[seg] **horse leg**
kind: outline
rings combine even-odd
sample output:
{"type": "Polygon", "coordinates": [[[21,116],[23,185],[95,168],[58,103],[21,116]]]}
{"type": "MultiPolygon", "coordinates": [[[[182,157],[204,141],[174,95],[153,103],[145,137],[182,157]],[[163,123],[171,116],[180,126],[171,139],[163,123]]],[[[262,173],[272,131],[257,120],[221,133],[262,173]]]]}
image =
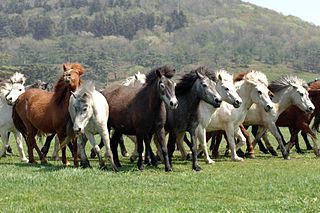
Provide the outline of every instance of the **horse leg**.
{"type": "Polygon", "coordinates": [[[146,135],[144,139],[146,148],[145,161],[148,154],[148,158],[150,158],[150,161],[151,165],[156,167],[157,165],[157,161],[156,157],[153,152],[150,143],[151,145],[151,142],[152,134],[150,135],[146,135]]]}
{"type": "Polygon", "coordinates": [[[167,143],[168,153],[168,157],[170,166],[172,167],[172,160],[173,154],[175,150],[176,137],[175,133],[169,133],[168,144],[167,143]]]}
{"type": "MultiPolygon", "coordinates": [[[[196,134],[195,138],[198,138],[200,142],[201,147],[204,154],[204,158],[206,163],[208,164],[212,164],[216,163],[210,158],[208,151],[207,144],[206,133],[206,129],[201,126],[201,124],[199,124],[195,131],[196,131],[195,134],[196,134]]],[[[196,144],[196,139],[195,142],[196,144]]]]}
{"type": "Polygon", "coordinates": [[[230,124],[226,126],[225,131],[226,132],[229,145],[231,152],[231,159],[234,161],[243,161],[243,158],[239,157],[236,152],[235,138],[235,134],[236,132],[234,131],[238,131],[238,129],[236,130],[234,129],[233,124],[230,124]]]}
{"type": "Polygon", "coordinates": [[[266,133],[264,134],[263,134],[262,138],[267,147],[268,150],[272,156],[278,156],[277,152],[275,151],[268,138],[268,134],[266,133]]]}
{"type": "MultiPolygon", "coordinates": [[[[97,145],[93,134],[89,133],[87,133],[85,134],[89,141],[92,147],[96,153],[97,156],[99,161],[99,165],[100,169],[105,169],[105,164],[102,158],[100,147],[97,145]]],[[[108,151],[110,152],[110,148],[108,151]]],[[[105,140],[105,139],[106,138],[102,139],[105,140]]]]}
{"type": "MultiPolygon", "coordinates": [[[[67,159],[66,154],[66,147],[65,145],[61,147],[62,155],[62,163],[66,166],[70,165],[70,164],[67,159]]],[[[59,133],[57,134],[58,136],[60,145],[60,147],[62,143],[63,144],[65,140],[67,140],[65,144],[68,144],[70,142],[70,138],[65,136],[64,134],[66,133],[59,133]]]]}
{"type": "Polygon", "coordinates": [[[119,141],[122,135],[122,134],[117,131],[114,131],[114,132],[111,139],[110,144],[111,152],[112,150],[113,161],[115,165],[115,167],[121,167],[120,160],[119,162],[118,149],[117,151],[119,141]]]}
{"type": "Polygon", "coordinates": [[[245,156],[249,158],[255,158],[255,155],[254,150],[250,136],[246,128],[242,125],[240,125],[240,129],[242,133],[246,139],[246,144],[247,148],[245,156]]]}
{"type": "Polygon", "coordinates": [[[296,152],[300,154],[306,154],[301,150],[299,142],[299,137],[297,137],[294,146],[295,144],[296,152]]]}
{"type": "Polygon", "coordinates": [[[281,149],[282,155],[285,160],[289,160],[290,159],[289,155],[289,151],[288,150],[290,149],[286,149],[283,143],[283,138],[277,127],[274,122],[270,122],[269,124],[268,122],[268,128],[273,135],[276,139],[277,140],[279,145],[281,149]]]}
{"type": "Polygon", "coordinates": [[[33,129],[28,129],[27,131],[28,133],[26,142],[27,142],[28,151],[29,159],[29,163],[36,163],[35,159],[34,158],[33,151],[34,145],[36,142],[35,143],[36,130],[32,128],[33,129]]]}
{"type": "Polygon", "coordinates": [[[83,134],[82,134],[78,137],[77,144],[79,149],[80,157],[80,167],[83,168],[91,168],[90,164],[85,151],[85,147],[84,149],[87,139],[87,137],[82,137],[83,134]]]}
{"type": "Polygon", "coordinates": [[[219,157],[219,147],[222,140],[223,131],[219,131],[221,130],[217,131],[213,131],[215,132],[215,137],[212,137],[213,148],[212,149],[212,157],[216,159],[219,157]]]}
{"type": "MultiPolygon", "coordinates": [[[[96,157],[96,153],[93,147],[91,150],[90,158],[91,156],[92,159],[96,157]]],[[[101,150],[104,145],[104,141],[103,143],[102,137],[99,144],[99,147],[101,150]]]]}
{"type": "Polygon", "coordinates": [[[144,170],[143,160],[142,156],[143,150],[143,142],[144,136],[142,135],[137,135],[137,147],[138,145],[137,149],[139,154],[139,156],[137,164],[138,168],[140,171],[144,170]]]}
{"type": "MultiPolygon", "coordinates": [[[[202,169],[198,163],[197,154],[197,146],[195,134],[195,129],[194,129],[190,131],[189,132],[191,138],[192,148],[191,147],[192,155],[192,166],[193,170],[197,171],[201,171],[202,169]]],[[[180,133],[177,138],[179,141],[180,137],[182,137],[180,133]]]]}
{"type": "Polygon", "coordinates": [[[41,149],[41,152],[44,154],[45,158],[49,150],[51,143],[52,139],[54,138],[55,134],[50,134],[52,135],[48,135],[46,138],[46,139],[45,143],[41,149]]]}
{"type": "MultiPolygon", "coordinates": [[[[77,137],[74,135],[71,140],[72,140],[72,143],[70,143],[67,145],[72,144],[72,150],[71,148],[72,155],[74,159],[74,166],[78,168],[79,167],[78,152],[77,137]]],[[[70,146],[68,146],[69,148],[70,150],[70,146]]]]}
{"type": "Polygon", "coordinates": [[[301,126],[301,130],[307,134],[310,135],[311,138],[313,142],[313,149],[315,154],[319,159],[320,157],[320,153],[319,146],[318,144],[316,135],[314,134],[307,123],[301,123],[303,124],[299,124],[303,126],[301,126]]]}
{"type": "Polygon", "coordinates": [[[7,130],[3,130],[1,133],[1,137],[3,142],[3,144],[2,148],[0,152],[0,157],[5,157],[6,155],[6,150],[7,152],[9,138],[7,132],[7,130]]]}
{"type": "MultiPolygon", "coordinates": [[[[101,136],[103,140],[104,145],[106,150],[105,155],[107,159],[108,159],[111,165],[113,170],[116,172],[120,171],[118,169],[118,168],[115,163],[114,160],[113,154],[111,150],[110,143],[110,137],[109,133],[108,128],[102,128],[103,132],[102,130],[101,136]]],[[[123,139],[123,136],[121,135],[120,139],[124,140],[123,139]]],[[[101,163],[100,166],[101,168],[101,163]]]]}
{"type": "Polygon", "coordinates": [[[162,151],[162,155],[164,159],[165,169],[166,172],[168,172],[172,171],[172,169],[170,165],[168,153],[168,149],[166,145],[165,138],[166,133],[165,132],[164,127],[158,127],[155,135],[157,139],[157,140],[160,145],[162,151]]]}
{"type": "MultiPolygon", "coordinates": [[[[257,143],[259,147],[259,149],[262,153],[267,154],[269,154],[269,152],[265,147],[260,138],[258,141],[257,139],[254,145],[253,143],[253,147],[255,147],[256,142],[257,143]]],[[[259,126],[257,125],[252,125],[251,131],[254,137],[256,137],[256,136],[258,132],[259,126]]]]}
{"type": "Polygon", "coordinates": [[[28,160],[25,155],[22,142],[22,134],[19,132],[15,132],[14,134],[17,145],[18,150],[19,152],[20,158],[22,162],[28,162],[28,160]]]}
{"type": "Polygon", "coordinates": [[[52,157],[55,161],[59,161],[60,159],[59,160],[59,155],[60,145],[58,137],[56,135],[55,139],[54,148],[52,155],[52,157]]]}
{"type": "Polygon", "coordinates": [[[124,143],[124,140],[123,135],[120,139],[119,143],[122,156],[124,157],[128,157],[129,156],[128,152],[124,143]]]}
{"type": "Polygon", "coordinates": [[[134,149],[131,154],[130,158],[130,162],[132,163],[137,159],[139,155],[137,149],[137,145],[136,136],[127,136],[134,144],[134,149]]]}
{"type": "MultiPolygon", "coordinates": [[[[182,141],[177,141],[177,147],[179,150],[180,151],[182,160],[188,160],[190,157],[189,153],[186,150],[182,141]]],[[[184,134],[184,136],[183,140],[188,146],[189,147],[191,148],[191,143],[188,138],[186,134],[184,134]]]]}
{"type": "Polygon", "coordinates": [[[308,150],[312,150],[313,148],[310,143],[308,139],[307,134],[302,131],[301,130],[301,134],[304,140],[306,145],[306,149],[308,150]]]}

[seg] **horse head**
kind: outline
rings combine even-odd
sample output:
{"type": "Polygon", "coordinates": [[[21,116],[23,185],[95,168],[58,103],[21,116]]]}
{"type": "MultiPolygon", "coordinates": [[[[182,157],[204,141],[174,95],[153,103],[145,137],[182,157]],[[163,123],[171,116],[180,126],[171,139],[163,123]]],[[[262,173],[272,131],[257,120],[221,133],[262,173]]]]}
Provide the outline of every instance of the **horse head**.
{"type": "Polygon", "coordinates": [[[175,73],[175,69],[172,69],[166,66],[158,68],[155,71],[156,74],[158,79],[158,89],[160,96],[161,100],[165,102],[164,103],[172,109],[176,109],[178,106],[178,101],[175,94],[175,84],[173,80],[171,80],[171,78],[174,74],[175,73]]]}
{"type": "Polygon", "coordinates": [[[194,82],[196,89],[196,94],[197,92],[199,98],[212,105],[217,108],[218,107],[220,107],[222,101],[220,96],[216,89],[216,83],[209,78],[204,72],[202,67],[199,68],[194,71],[197,77],[196,81],[194,82]]]}
{"type": "Polygon", "coordinates": [[[8,88],[9,88],[8,92],[5,96],[6,100],[9,105],[13,105],[18,97],[25,91],[25,86],[24,86],[26,79],[23,74],[19,73],[15,73],[9,80],[8,85],[9,83],[8,88]]]}
{"type": "Polygon", "coordinates": [[[63,77],[64,81],[68,84],[71,90],[71,91],[75,91],[78,87],[80,84],[80,76],[84,74],[84,69],[80,64],[76,63],[71,63],[73,64],[64,64],[63,66],[64,72],[63,77]]]}
{"type": "Polygon", "coordinates": [[[214,80],[216,83],[216,88],[221,97],[223,101],[225,101],[230,104],[232,104],[235,108],[239,108],[242,103],[242,99],[241,98],[238,94],[235,87],[233,80],[233,76],[226,71],[224,70],[219,70],[213,73],[215,78],[211,80],[214,80]]]}
{"type": "Polygon", "coordinates": [[[92,82],[89,82],[79,87],[73,94],[70,99],[69,110],[71,116],[73,121],[73,129],[76,134],[83,132],[89,121],[93,115],[94,111],[93,106],[93,93],[95,89],[95,88],[92,82]]]}
{"type": "Polygon", "coordinates": [[[253,102],[254,103],[258,104],[264,108],[266,112],[272,111],[274,104],[270,98],[269,94],[268,83],[267,77],[261,72],[256,71],[252,70],[252,71],[246,73],[244,77],[244,80],[249,83],[252,87],[252,89],[248,92],[253,102]]]}

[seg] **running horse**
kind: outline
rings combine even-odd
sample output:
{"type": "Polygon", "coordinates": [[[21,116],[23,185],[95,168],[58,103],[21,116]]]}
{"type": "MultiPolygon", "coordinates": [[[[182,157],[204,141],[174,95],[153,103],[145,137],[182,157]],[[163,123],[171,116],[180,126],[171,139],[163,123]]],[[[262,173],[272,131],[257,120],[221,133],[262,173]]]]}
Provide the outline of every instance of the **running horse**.
{"type": "MultiPolygon", "coordinates": [[[[60,144],[67,138],[67,125],[69,118],[68,105],[69,107],[69,99],[71,95],[80,85],[80,76],[84,74],[84,69],[79,63],[69,63],[63,65],[64,72],[56,84],[53,92],[50,92],[39,89],[30,89],[18,97],[13,107],[12,115],[15,126],[22,134],[26,140],[28,149],[29,159],[29,163],[36,163],[33,153],[33,149],[35,148],[39,156],[42,163],[47,163],[45,157],[36,144],[35,137],[38,133],[57,134],[60,144]]],[[[66,166],[68,163],[66,156],[66,148],[62,147],[62,161],[66,166]]],[[[74,161],[76,167],[78,164],[76,154],[74,153],[74,161]]],[[[76,151],[77,144],[74,144],[74,152],[78,152],[76,151]]]]}
{"type": "Polygon", "coordinates": [[[108,124],[109,128],[113,128],[114,132],[111,141],[111,145],[114,161],[118,167],[121,166],[118,157],[117,148],[119,140],[123,134],[130,135],[135,135],[137,138],[138,151],[139,155],[138,166],[139,171],[144,169],[142,160],[143,142],[144,142],[148,149],[150,148],[150,144],[151,136],[155,133],[158,140],[161,145],[161,149],[165,160],[165,171],[172,171],[171,167],[169,164],[168,154],[165,139],[165,132],[164,127],[166,120],[166,109],[165,105],[172,109],[177,108],[178,102],[175,93],[175,83],[170,79],[175,75],[175,70],[168,67],[169,66],[164,66],[152,70],[146,77],[146,83],[141,87],[131,87],[120,85],[111,86],[102,91],[102,94],[106,97],[109,104],[109,111],[110,111],[108,124]]]}

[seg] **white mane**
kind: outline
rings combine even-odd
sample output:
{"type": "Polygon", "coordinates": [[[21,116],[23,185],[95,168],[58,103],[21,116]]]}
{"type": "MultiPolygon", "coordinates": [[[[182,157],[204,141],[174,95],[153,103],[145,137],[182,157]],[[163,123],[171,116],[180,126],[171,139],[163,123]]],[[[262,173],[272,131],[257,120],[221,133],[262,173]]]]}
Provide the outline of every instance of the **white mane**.
{"type": "Polygon", "coordinates": [[[258,83],[262,83],[266,86],[268,86],[268,80],[265,74],[259,71],[253,70],[249,72],[244,76],[244,79],[258,83]]]}
{"type": "Polygon", "coordinates": [[[218,78],[220,74],[221,77],[223,82],[224,81],[233,82],[233,76],[230,74],[225,70],[221,69],[222,70],[218,70],[214,73],[216,73],[216,78],[218,79],[220,78],[218,78]]]}
{"type": "Polygon", "coordinates": [[[17,83],[24,84],[26,80],[26,79],[22,73],[20,73],[16,72],[13,76],[10,77],[10,82],[13,84],[17,83]]]}

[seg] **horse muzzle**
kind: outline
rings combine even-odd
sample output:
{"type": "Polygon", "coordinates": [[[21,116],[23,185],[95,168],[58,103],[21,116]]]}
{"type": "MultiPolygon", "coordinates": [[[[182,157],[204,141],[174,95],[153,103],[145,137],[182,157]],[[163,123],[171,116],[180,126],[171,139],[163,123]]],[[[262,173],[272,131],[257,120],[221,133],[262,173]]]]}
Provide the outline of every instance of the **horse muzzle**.
{"type": "Polygon", "coordinates": [[[169,103],[171,109],[176,109],[178,106],[178,100],[176,98],[172,98],[169,103]]]}
{"type": "Polygon", "coordinates": [[[274,108],[268,104],[265,108],[264,108],[266,112],[269,112],[274,108]]]}
{"type": "Polygon", "coordinates": [[[241,106],[242,102],[243,101],[235,100],[235,103],[234,101],[233,105],[235,108],[239,108],[241,106]]]}

